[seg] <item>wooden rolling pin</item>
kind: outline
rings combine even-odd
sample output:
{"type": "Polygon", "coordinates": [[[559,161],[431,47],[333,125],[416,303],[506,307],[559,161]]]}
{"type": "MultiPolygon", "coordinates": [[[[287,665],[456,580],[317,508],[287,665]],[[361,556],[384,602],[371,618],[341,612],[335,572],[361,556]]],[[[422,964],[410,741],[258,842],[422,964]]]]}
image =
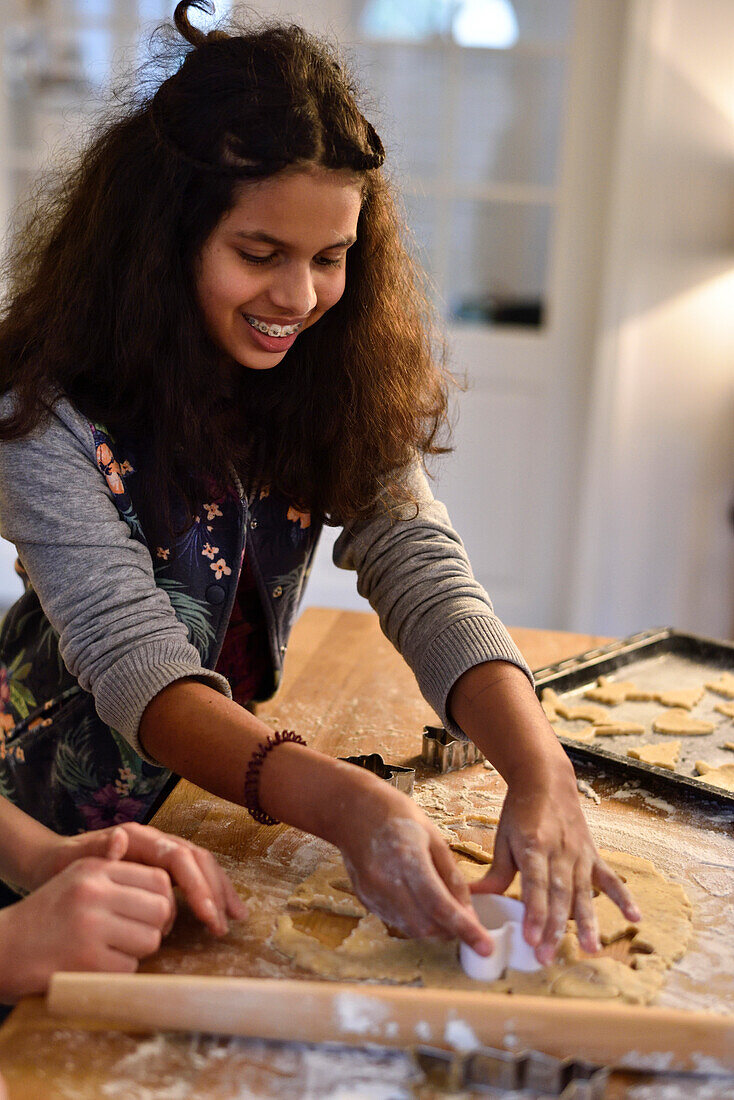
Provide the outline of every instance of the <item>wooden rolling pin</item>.
{"type": "Polygon", "coordinates": [[[558,1057],[570,1056],[605,1065],[687,1071],[705,1070],[734,1072],[734,1016],[627,1005],[616,1002],[503,995],[490,993],[308,981],[160,975],[115,975],[91,973],[58,973],[52,977],[48,997],[48,1011],[57,1015],[89,1017],[136,1030],[188,1030],[285,1041],[334,1042],[361,1045],[367,1042],[402,1048],[424,1043],[467,1050],[480,1044],[512,1051],[537,1050],[558,1057]]]}

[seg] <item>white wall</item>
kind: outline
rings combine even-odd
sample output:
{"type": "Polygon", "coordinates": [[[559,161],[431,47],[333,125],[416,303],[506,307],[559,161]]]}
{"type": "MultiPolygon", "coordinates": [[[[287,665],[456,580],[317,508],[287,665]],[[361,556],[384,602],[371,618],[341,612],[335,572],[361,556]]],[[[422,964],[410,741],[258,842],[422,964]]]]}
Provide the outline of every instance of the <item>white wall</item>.
{"type": "Polygon", "coordinates": [[[584,499],[580,518],[576,589],[570,626],[618,635],[653,625],[671,625],[716,636],[730,636],[734,628],[734,532],[727,514],[734,498],[734,6],[730,0],[642,0],[634,5],[626,51],[626,72],[595,369],[594,395],[590,411],[584,499]]]}

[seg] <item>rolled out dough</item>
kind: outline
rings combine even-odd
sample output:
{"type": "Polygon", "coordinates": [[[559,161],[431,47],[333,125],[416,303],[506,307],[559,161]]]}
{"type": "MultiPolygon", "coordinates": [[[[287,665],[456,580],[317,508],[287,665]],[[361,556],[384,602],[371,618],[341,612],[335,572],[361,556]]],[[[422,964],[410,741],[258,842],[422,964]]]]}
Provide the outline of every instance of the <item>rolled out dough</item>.
{"type": "Polygon", "coordinates": [[[680,753],[681,740],[629,747],[627,751],[628,756],[659,767],[674,770],[680,753]]]}
{"type": "Polygon", "coordinates": [[[305,910],[317,909],[343,916],[362,918],[367,915],[367,911],[355,894],[341,857],[338,853],[322,863],[313,874],[296,888],[287,903],[294,909],[305,910]]]}
{"type": "MultiPolygon", "coordinates": [[[[631,925],[604,894],[594,899],[602,943],[607,944],[626,937],[630,940],[629,964],[606,956],[582,957],[572,920],[553,964],[534,973],[509,972],[501,980],[482,984],[468,978],[459,967],[457,943],[394,938],[375,914],[366,915],[335,949],[295,927],[290,913],[283,913],[271,941],[275,947],[305,970],[333,980],[355,979],[418,984],[435,987],[483,989],[499,992],[615,999],[629,1003],[645,1003],[651,1000],[663,983],[666,969],[685,952],[692,933],[691,907],[681,887],[665,879],[648,861],[624,853],[602,852],[602,857],[625,880],[645,915],[639,925],[631,925]]],[[[299,903],[307,902],[311,889],[322,907],[324,877],[317,872],[298,887],[299,903]]],[[[486,866],[462,860],[457,864],[469,882],[484,876],[486,866]]],[[[519,881],[517,877],[507,893],[519,897],[519,881]]]]}
{"type": "Polygon", "coordinates": [[[693,718],[684,708],[673,708],[667,711],[663,712],[653,719],[653,728],[657,733],[687,736],[712,734],[715,727],[713,723],[700,719],[693,718]]]}

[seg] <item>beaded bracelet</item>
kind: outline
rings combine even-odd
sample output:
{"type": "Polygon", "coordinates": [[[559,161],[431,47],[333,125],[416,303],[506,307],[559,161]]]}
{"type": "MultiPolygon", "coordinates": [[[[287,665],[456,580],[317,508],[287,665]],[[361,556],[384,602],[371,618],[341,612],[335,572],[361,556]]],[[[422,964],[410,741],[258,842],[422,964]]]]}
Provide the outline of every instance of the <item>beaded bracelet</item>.
{"type": "Polygon", "coordinates": [[[279,824],[278,820],[266,813],[261,807],[259,801],[259,784],[261,768],[268,753],[279,744],[286,742],[293,742],[306,745],[305,740],[294,732],[295,731],[276,731],[273,736],[268,736],[259,746],[252,755],[246,772],[244,788],[244,805],[252,817],[261,824],[270,825],[279,824]]]}

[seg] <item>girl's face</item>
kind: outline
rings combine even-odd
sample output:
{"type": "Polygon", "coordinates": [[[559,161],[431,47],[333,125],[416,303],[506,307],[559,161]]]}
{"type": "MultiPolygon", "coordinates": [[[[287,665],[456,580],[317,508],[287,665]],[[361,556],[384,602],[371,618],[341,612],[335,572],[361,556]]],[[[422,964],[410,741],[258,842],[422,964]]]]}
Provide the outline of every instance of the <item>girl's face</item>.
{"type": "Polygon", "coordinates": [[[197,267],[196,290],[207,331],[218,348],[244,367],[262,371],[277,365],[304,330],[312,325],[339,300],[345,288],[346,250],[355,242],[362,197],[359,179],[348,172],[317,168],[292,171],[257,184],[243,184],[232,208],[225,214],[204,244],[197,267]]]}

